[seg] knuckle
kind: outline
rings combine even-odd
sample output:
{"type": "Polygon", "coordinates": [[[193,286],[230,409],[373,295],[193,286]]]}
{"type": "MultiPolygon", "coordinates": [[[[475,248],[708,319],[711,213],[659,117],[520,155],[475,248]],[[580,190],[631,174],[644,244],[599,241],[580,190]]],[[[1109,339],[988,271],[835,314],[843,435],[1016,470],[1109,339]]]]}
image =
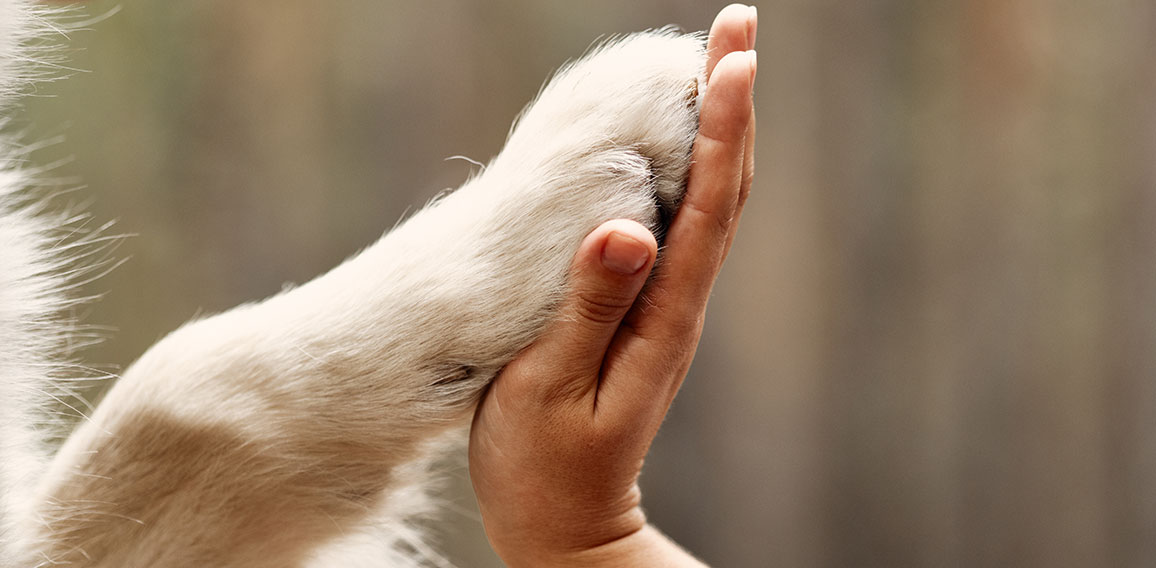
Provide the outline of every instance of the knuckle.
{"type": "Polygon", "coordinates": [[[706,220],[712,237],[718,238],[726,236],[729,232],[732,222],[733,215],[729,212],[722,211],[715,209],[705,207],[700,204],[690,200],[683,203],[683,207],[706,220]]]}
{"type": "Polygon", "coordinates": [[[554,377],[554,381],[541,381],[533,392],[533,398],[537,403],[539,407],[558,410],[568,408],[587,399],[591,393],[592,383],[584,377],[554,377]]]}
{"type": "Polygon", "coordinates": [[[579,291],[574,306],[575,315],[582,320],[598,324],[605,324],[618,323],[632,305],[634,298],[617,293],[602,291],[579,291]]]}
{"type": "Polygon", "coordinates": [[[668,340],[677,347],[682,349],[697,344],[700,336],[704,321],[701,316],[687,315],[685,316],[672,318],[669,324],[669,330],[670,334],[668,340]]]}
{"type": "Polygon", "coordinates": [[[503,374],[517,376],[515,393],[520,400],[533,402],[532,407],[542,409],[554,409],[565,408],[589,395],[591,382],[583,374],[574,371],[578,366],[569,364],[563,359],[552,358],[546,361],[516,359],[504,369],[503,374]]]}

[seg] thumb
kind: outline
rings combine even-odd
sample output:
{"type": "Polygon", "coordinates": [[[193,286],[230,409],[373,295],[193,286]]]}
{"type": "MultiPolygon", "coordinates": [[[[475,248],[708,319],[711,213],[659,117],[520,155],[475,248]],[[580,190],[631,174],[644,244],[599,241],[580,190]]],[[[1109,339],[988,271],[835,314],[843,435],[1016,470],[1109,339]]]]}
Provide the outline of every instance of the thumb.
{"type": "MultiPolygon", "coordinates": [[[[545,369],[555,369],[553,373],[535,373],[537,383],[544,380],[569,383],[584,377],[595,381],[606,352],[623,318],[630,309],[646,280],[657,254],[657,244],[653,235],[638,222],[620,219],[606,222],[589,234],[582,242],[571,265],[568,290],[555,321],[533,345],[518,358],[524,364],[545,369]]],[[[566,384],[555,384],[550,386],[570,390],[566,384]]]]}

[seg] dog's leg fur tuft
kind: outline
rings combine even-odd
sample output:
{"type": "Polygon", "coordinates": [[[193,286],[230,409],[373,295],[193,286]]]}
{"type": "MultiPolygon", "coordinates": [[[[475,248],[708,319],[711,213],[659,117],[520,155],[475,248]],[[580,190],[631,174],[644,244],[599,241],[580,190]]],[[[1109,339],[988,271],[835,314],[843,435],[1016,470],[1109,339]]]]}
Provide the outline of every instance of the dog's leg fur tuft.
{"type": "MultiPolygon", "coordinates": [[[[87,218],[64,212],[52,205],[37,181],[40,173],[27,167],[29,149],[18,144],[16,135],[6,132],[0,134],[0,568],[29,568],[44,560],[33,553],[37,545],[34,524],[27,521],[35,517],[34,488],[48,466],[50,438],[60,437],[63,422],[57,414],[71,394],[63,378],[75,379],[72,366],[67,364],[70,351],[85,340],[69,314],[80,300],[70,291],[103,267],[99,255],[113,240],[85,228],[87,218]]],[[[30,89],[34,82],[54,77],[52,45],[61,35],[48,18],[63,11],[21,0],[0,0],[0,111],[8,112],[16,107],[19,95],[30,89]]],[[[0,119],[0,130],[8,125],[0,119]]]]}

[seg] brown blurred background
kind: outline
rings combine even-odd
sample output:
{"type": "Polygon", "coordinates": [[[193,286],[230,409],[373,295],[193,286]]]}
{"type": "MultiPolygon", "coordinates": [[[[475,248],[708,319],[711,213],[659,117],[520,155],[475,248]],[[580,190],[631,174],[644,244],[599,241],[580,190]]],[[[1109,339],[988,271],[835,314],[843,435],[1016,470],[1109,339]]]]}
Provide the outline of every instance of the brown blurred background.
{"type": "MultiPolygon", "coordinates": [[[[697,361],[649,458],[642,489],[652,521],[702,558],[717,566],[1156,566],[1156,4],[1142,0],[781,1],[760,4],[758,175],[739,240],[719,281],[697,361]]],[[[311,278],[376,238],[408,210],[464,180],[473,167],[453,154],[485,161],[499,150],[511,120],[553,69],[602,35],[670,24],[704,30],[723,3],[695,1],[207,1],[126,3],[109,19],[72,34],[74,77],[42,88],[27,108],[37,139],[64,134],[65,142],[39,152],[41,162],[73,156],[58,172],[84,180],[97,219],[119,219],[118,230],[138,234],[120,249],[132,260],[89,288],[106,294],[87,319],[119,329],[85,358],[124,367],[162,335],[198,312],[218,311],[311,278]]],[[[459,468],[445,541],[462,566],[495,567],[459,468]]],[[[90,2],[89,14],[103,14],[118,2],[90,2]]]]}

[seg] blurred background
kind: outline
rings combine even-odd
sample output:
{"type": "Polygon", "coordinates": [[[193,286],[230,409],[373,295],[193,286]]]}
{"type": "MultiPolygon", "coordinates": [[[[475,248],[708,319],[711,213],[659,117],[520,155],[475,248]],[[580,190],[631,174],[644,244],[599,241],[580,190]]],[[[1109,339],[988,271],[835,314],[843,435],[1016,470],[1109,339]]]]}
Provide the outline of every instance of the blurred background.
{"type": "MultiPolygon", "coordinates": [[[[716,566],[1156,566],[1156,4],[1139,0],[785,1],[759,3],[758,174],[737,243],[717,286],[696,363],[651,453],[641,485],[653,523],[716,566]]],[[[277,292],[285,282],[304,282],[359,249],[444,188],[458,186],[474,167],[454,154],[485,161],[499,151],[510,122],[551,71],[604,35],[673,24],[706,30],[722,2],[583,0],[278,1],[98,2],[88,4],[89,15],[119,12],[70,36],[71,80],[42,86],[25,110],[32,139],[64,138],[37,154],[40,163],[70,159],[56,171],[89,186],[77,195],[100,220],[118,219],[117,231],[136,234],[119,251],[132,260],[88,288],[104,295],[86,319],[117,330],[85,360],[121,369],[185,319],[277,292]]],[[[444,541],[452,559],[467,567],[501,566],[486,546],[463,467],[455,471],[444,541]]]]}

